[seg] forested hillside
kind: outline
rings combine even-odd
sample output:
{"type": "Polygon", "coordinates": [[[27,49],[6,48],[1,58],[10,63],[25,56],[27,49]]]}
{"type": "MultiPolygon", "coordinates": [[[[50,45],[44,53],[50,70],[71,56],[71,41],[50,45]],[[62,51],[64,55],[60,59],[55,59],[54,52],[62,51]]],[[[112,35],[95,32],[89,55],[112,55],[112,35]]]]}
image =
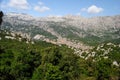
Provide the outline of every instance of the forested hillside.
{"type": "Polygon", "coordinates": [[[120,64],[120,45],[114,45],[109,43],[101,45],[99,45],[92,49],[88,52],[85,52],[81,55],[84,57],[80,57],[80,56],[75,54],[73,50],[64,45],[59,46],[51,44],[52,43],[47,43],[43,41],[32,41],[24,37],[24,39],[21,35],[10,33],[12,32],[4,31],[0,31],[0,80],[119,80],[120,78],[120,68],[119,70],[120,64]],[[105,53],[106,50],[107,52],[107,54],[103,54],[105,53]],[[94,56],[93,55],[92,57],[93,53],[95,53],[94,56]],[[107,55],[107,59],[106,57],[107,55]]]}

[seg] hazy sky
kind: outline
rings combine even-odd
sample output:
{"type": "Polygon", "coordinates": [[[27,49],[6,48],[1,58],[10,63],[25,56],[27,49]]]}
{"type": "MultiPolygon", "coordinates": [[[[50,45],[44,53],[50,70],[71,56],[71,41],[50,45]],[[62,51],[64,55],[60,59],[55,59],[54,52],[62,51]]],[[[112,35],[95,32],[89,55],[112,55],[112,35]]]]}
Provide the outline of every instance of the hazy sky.
{"type": "Polygon", "coordinates": [[[0,10],[1,10],[6,13],[11,12],[21,13],[25,13],[35,16],[62,16],[70,14],[73,15],[80,15],[85,17],[98,16],[103,16],[116,15],[120,14],[120,0],[0,0],[0,10]]]}

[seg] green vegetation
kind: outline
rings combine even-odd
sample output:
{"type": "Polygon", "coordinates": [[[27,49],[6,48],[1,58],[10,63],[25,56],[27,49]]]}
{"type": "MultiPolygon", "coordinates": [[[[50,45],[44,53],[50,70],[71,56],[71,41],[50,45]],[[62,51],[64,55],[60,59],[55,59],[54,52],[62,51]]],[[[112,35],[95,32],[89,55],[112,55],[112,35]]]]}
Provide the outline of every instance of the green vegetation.
{"type": "Polygon", "coordinates": [[[36,26],[29,24],[31,25],[19,24],[13,24],[16,26],[12,26],[9,22],[4,22],[3,25],[5,25],[1,27],[6,30],[9,30],[13,31],[13,30],[17,32],[18,30],[18,32],[21,31],[21,32],[31,34],[31,37],[33,37],[38,34],[41,35],[45,36],[47,38],[52,39],[50,40],[57,39],[57,37],[53,35],[49,32],[45,31],[44,29],[39,27],[40,26],[36,26]],[[26,29],[26,27],[27,27],[27,28],[26,29]]]}
{"type": "MultiPolygon", "coordinates": [[[[61,46],[59,46],[44,42],[43,41],[35,42],[35,44],[28,43],[27,44],[25,40],[22,40],[21,42],[17,40],[5,39],[4,36],[7,35],[3,32],[4,33],[0,33],[0,35],[2,38],[0,41],[0,80],[119,80],[120,78],[120,71],[119,67],[112,64],[112,62],[116,60],[118,62],[120,62],[120,58],[119,60],[120,55],[120,51],[119,47],[110,47],[115,50],[110,52],[108,56],[111,58],[107,59],[102,59],[94,62],[92,57],[90,57],[86,60],[81,58],[75,54],[74,55],[74,51],[69,48],[68,47],[63,45],[61,46]]],[[[99,50],[97,54],[102,54],[101,50],[100,52],[99,50]]],[[[107,46],[104,46],[105,49],[110,46],[105,45],[107,46]]],[[[95,51],[96,48],[94,48],[94,49],[90,51],[95,51]]]]}

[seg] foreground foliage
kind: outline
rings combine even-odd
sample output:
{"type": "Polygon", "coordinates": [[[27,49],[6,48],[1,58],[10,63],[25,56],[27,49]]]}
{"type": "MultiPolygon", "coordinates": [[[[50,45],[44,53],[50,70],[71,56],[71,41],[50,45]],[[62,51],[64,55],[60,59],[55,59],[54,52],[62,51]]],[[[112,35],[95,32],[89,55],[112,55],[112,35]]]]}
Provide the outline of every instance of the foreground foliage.
{"type": "MultiPolygon", "coordinates": [[[[110,58],[108,59],[104,59],[104,58],[98,61],[94,62],[93,63],[93,59],[91,57],[86,60],[81,58],[78,56],[74,54],[73,50],[70,49],[63,45],[61,47],[49,43],[43,42],[35,42],[35,44],[27,43],[24,40],[21,42],[17,40],[5,39],[3,34],[1,34],[2,39],[0,41],[0,79],[3,80],[119,80],[120,78],[120,71],[119,67],[112,64],[116,58],[119,63],[120,59],[119,60],[120,55],[119,48],[114,48],[114,51],[113,51],[109,54],[110,58]]],[[[98,54],[100,54],[103,52],[99,51],[98,54]]]]}

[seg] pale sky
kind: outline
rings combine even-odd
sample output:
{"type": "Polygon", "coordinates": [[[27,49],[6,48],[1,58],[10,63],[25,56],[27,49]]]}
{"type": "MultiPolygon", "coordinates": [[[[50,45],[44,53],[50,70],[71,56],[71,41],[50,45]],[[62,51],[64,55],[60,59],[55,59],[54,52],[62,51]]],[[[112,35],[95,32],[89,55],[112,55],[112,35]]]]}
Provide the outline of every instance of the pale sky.
{"type": "Polygon", "coordinates": [[[99,16],[107,16],[116,15],[120,15],[120,0],[0,0],[0,10],[1,10],[5,13],[13,12],[18,13],[24,13],[34,16],[39,16],[37,17],[46,16],[62,16],[70,14],[73,15],[78,15],[86,17],[99,16]]]}

